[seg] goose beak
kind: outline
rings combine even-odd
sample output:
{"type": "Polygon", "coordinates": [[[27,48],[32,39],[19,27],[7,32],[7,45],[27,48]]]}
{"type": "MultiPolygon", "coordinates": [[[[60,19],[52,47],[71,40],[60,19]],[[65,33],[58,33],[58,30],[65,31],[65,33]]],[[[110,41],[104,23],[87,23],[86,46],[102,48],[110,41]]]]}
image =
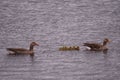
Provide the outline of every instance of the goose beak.
{"type": "Polygon", "coordinates": [[[38,46],[40,45],[36,43],[36,46],[38,46]]]}
{"type": "Polygon", "coordinates": [[[110,40],[108,40],[108,43],[113,42],[110,40]]]}
{"type": "Polygon", "coordinates": [[[34,47],[35,46],[39,46],[39,44],[35,42],[33,42],[34,47]]]}

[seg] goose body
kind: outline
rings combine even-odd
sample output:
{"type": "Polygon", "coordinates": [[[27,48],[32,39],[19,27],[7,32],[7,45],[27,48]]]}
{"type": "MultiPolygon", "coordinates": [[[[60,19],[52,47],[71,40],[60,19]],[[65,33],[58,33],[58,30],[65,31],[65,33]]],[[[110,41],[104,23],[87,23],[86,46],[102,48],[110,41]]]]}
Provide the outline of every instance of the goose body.
{"type": "Polygon", "coordinates": [[[19,48],[7,48],[8,51],[10,51],[9,55],[18,55],[25,54],[34,55],[34,49],[33,51],[34,46],[38,46],[39,45],[35,42],[33,42],[30,44],[30,48],[29,49],[19,48]]]}
{"type": "Polygon", "coordinates": [[[110,43],[110,40],[106,38],[103,40],[103,44],[97,43],[84,43],[83,47],[84,46],[85,46],[89,47],[91,51],[99,51],[104,50],[102,51],[107,50],[109,49],[106,47],[106,46],[109,41],[110,43]]]}

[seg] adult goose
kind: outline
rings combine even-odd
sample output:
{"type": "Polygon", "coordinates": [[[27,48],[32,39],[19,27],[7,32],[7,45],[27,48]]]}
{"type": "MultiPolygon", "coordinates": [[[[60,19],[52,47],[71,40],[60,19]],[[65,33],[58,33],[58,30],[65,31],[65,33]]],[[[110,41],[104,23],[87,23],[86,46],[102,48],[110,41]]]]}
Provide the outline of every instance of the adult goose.
{"type": "Polygon", "coordinates": [[[84,43],[83,47],[84,46],[85,46],[89,47],[91,51],[107,51],[108,49],[106,46],[108,42],[109,44],[110,40],[107,38],[104,39],[102,44],[96,43],[84,43]]]}
{"type": "Polygon", "coordinates": [[[36,42],[32,42],[30,45],[29,49],[19,48],[7,48],[8,51],[10,51],[9,55],[19,55],[24,54],[33,56],[34,54],[34,49],[33,51],[34,47],[35,46],[39,46],[36,42]],[[11,54],[11,52],[12,52],[12,53],[11,54]]]}

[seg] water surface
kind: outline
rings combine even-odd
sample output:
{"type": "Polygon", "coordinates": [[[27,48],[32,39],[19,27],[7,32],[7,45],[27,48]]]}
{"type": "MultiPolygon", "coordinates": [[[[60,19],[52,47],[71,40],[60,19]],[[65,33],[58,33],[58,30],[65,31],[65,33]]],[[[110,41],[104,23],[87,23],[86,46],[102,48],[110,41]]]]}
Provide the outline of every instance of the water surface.
{"type": "Polygon", "coordinates": [[[120,49],[120,44],[119,46],[120,38],[120,4],[119,0],[1,0],[0,3],[0,80],[119,80],[120,78],[120,53],[119,55],[120,49]],[[30,56],[7,56],[8,52],[6,50],[7,47],[18,47],[29,48],[29,44],[33,41],[39,43],[40,47],[35,47],[35,55],[32,59],[30,56]],[[106,55],[102,52],[95,52],[85,51],[85,47],[82,46],[82,43],[87,42],[96,42],[101,43],[104,38],[110,38],[112,42],[108,45],[109,49],[106,55]],[[73,45],[80,46],[81,50],[79,51],[59,51],[58,48],[62,46],[75,46],[73,45]]]}

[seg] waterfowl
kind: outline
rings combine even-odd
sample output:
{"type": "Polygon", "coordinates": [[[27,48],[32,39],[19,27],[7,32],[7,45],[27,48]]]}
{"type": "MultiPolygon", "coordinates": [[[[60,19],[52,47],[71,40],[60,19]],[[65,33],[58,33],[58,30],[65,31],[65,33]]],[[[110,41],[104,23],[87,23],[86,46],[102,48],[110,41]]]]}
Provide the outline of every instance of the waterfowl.
{"type": "Polygon", "coordinates": [[[60,51],[67,51],[76,50],[80,50],[79,46],[62,46],[64,47],[60,47],[59,50],[60,51]]]}
{"type": "Polygon", "coordinates": [[[7,48],[7,51],[10,51],[9,55],[16,55],[27,54],[33,56],[34,54],[34,49],[33,51],[34,47],[35,46],[39,46],[36,42],[32,42],[30,45],[29,49],[19,48],[7,48]],[[12,52],[12,53],[11,54],[11,52],[12,52]]]}
{"type": "Polygon", "coordinates": [[[84,43],[83,46],[85,46],[89,47],[91,51],[107,51],[108,49],[106,46],[108,42],[109,44],[110,40],[107,38],[106,38],[104,39],[102,44],[96,43],[84,43]]]}

